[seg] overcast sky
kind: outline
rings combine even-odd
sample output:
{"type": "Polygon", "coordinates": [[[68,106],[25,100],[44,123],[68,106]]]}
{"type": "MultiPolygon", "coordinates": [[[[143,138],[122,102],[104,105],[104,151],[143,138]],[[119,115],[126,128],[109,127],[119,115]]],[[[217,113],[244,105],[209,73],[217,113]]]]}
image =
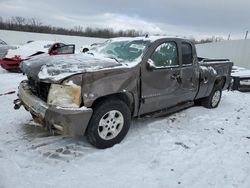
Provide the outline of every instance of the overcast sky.
{"type": "Polygon", "coordinates": [[[112,28],[116,30],[123,29],[133,29],[140,30],[154,34],[159,34],[176,35],[190,37],[201,38],[209,36],[222,36],[227,37],[230,32],[232,38],[243,38],[246,30],[250,29],[250,0],[87,0],[38,0],[0,0],[0,16],[4,18],[9,18],[12,16],[21,16],[29,18],[33,17],[38,18],[45,24],[70,28],[79,25],[85,27],[112,28]]]}

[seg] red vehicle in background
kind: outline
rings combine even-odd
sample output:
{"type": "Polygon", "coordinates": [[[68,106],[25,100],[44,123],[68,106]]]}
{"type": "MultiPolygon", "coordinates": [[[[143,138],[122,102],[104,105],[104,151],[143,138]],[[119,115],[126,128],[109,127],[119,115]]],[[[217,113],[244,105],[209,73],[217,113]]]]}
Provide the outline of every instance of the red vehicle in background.
{"type": "Polygon", "coordinates": [[[16,49],[9,49],[0,61],[1,67],[10,72],[21,72],[19,65],[23,60],[27,60],[35,56],[37,57],[37,56],[42,54],[53,55],[74,54],[75,52],[75,45],[72,44],[68,45],[65,44],[60,42],[42,41],[33,41],[23,45],[16,49]]]}

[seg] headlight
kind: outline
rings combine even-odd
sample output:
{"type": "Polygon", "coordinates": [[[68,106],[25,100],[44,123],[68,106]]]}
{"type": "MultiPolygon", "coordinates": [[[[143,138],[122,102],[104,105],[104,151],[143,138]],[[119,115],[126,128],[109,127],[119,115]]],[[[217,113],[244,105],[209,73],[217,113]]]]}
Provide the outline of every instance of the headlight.
{"type": "Polygon", "coordinates": [[[49,105],[57,106],[65,108],[75,108],[80,107],[81,99],[81,87],[76,85],[69,82],[67,83],[63,83],[63,85],[56,84],[52,84],[48,95],[48,101],[47,101],[49,105]]]}

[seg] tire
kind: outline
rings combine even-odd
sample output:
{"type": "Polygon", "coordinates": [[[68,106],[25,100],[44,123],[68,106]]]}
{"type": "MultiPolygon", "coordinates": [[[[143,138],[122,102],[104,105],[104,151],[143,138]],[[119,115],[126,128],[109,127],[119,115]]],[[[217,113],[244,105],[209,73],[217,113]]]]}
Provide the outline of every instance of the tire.
{"type": "Polygon", "coordinates": [[[204,107],[209,108],[215,108],[219,105],[221,98],[222,94],[222,90],[220,85],[216,85],[216,87],[215,85],[209,96],[203,99],[202,100],[201,102],[204,107]]]}
{"type": "Polygon", "coordinates": [[[111,147],[116,144],[120,143],[126,135],[130,127],[131,119],[131,113],[127,105],[122,101],[115,99],[109,99],[111,100],[106,100],[96,105],[93,110],[93,114],[90,120],[86,133],[87,138],[90,143],[94,146],[100,149],[103,149],[111,147]]]}

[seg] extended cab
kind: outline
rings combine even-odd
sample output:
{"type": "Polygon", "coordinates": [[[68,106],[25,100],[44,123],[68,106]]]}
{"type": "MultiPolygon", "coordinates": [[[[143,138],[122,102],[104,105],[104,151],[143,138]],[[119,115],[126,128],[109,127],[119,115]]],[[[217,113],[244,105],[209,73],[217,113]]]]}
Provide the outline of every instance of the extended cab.
{"type": "Polygon", "coordinates": [[[119,38],[110,40],[83,54],[64,56],[56,56],[30,60],[24,63],[25,72],[28,79],[20,83],[19,88],[18,99],[14,101],[16,110],[22,105],[32,114],[33,118],[51,130],[58,131],[71,136],[87,136],[89,142],[98,148],[106,148],[118,143],[124,138],[130,127],[131,118],[143,116],[149,114],[157,114],[162,115],[180,110],[191,106],[195,103],[203,105],[208,108],[216,108],[220,102],[222,91],[228,88],[231,82],[230,76],[233,63],[228,60],[198,60],[194,44],[185,39],[160,37],[142,37],[138,38],[119,38]]]}

